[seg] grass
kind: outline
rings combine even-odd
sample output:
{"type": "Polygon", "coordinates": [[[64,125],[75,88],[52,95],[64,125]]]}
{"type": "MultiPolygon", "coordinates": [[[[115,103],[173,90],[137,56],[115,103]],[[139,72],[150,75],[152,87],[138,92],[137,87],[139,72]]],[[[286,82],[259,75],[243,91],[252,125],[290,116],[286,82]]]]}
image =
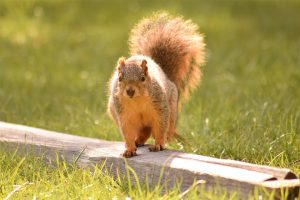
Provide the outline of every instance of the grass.
{"type": "MultiPolygon", "coordinates": [[[[141,18],[161,9],[190,18],[200,26],[200,30],[204,33],[207,45],[207,64],[203,69],[204,74],[201,86],[192,96],[191,100],[184,106],[179,119],[178,130],[192,145],[184,145],[174,142],[169,147],[203,155],[240,160],[255,163],[290,168],[300,176],[300,89],[300,46],[299,1],[261,1],[257,0],[241,1],[230,0],[222,1],[139,1],[135,0],[125,3],[121,0],[105,1],[12,1],[6,0],[0,2],[0,120],[64,132],[109,140],[121,140],[121,136],[106,114],[106,85],[118,57],[128,55],[127,40],[130,29],[141,18]]],[[[127,196],[134,198],[176,198],[179,192],[175,189],[164,196],[157,191],[147,192],[144,188],[141,195],[135,187],[130,194],[125,182],[117,183],[109,176],[96,171],[93,175],[87,170],[78,169],[59,162],[55,168],[44,164],[37,158],[12,156],[1,149],[0,154],[0,199],[13,190],[13,186],[29,182],[11,197],[18,198],[24,197],[31,199],[35,196],[39,198],[97,198],[101,197],[123,199],[127,196]]],[[[213,194],[208,194],[205,198],[215,198],[213,194]]],[[[196,196],[190,196],[191,200],[200,194],[191,192],[196,196]]]]}

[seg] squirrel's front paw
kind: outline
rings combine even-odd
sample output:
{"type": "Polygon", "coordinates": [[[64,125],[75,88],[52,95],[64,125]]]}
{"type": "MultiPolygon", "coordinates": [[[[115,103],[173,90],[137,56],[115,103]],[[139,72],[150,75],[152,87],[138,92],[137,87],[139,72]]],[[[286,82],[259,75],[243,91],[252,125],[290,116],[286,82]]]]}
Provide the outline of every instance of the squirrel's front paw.
{"type": "Polygon", "coordinates": [[[149,147],[149,151],[152,152],[154,152],[161,151],[165,149],[163,146],[164,145],[152,145],[149,147]]]}
{"type": "Polygon", "coordinates": [[[131,151],[125,150],[122,155],[123,157],[128,158],[135,156],[137,156],[137,155],[136,151],[131,151]]]}

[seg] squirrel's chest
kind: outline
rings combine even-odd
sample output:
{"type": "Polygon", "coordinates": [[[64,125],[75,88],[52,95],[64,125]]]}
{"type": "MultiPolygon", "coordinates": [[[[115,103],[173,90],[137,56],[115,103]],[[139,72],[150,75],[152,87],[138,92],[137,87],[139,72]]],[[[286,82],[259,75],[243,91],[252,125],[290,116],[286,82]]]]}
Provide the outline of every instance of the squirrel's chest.
{"type": "Polygon", "coordinates": [[[140,98],[130,99],[124,99],[121,104],[122,106],[122,112],[121,117],[125,120],[134,123],[151,124],[153,120],[157,119],[157,112],[151,100],[145,97],[138,97],[140,98]]]}

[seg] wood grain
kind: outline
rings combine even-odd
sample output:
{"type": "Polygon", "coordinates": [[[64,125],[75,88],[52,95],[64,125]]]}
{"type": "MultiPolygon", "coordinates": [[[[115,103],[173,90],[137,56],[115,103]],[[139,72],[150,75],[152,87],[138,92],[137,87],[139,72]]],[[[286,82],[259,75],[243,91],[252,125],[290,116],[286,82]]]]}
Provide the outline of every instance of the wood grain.
{"type": "MultiPolygon", "coordinates": [[[[0,145],[5,147],[8,151],[12,151],[18,147],[20,153],[32,153],[38,156],[44,156],[48,160],[55,159],[57,155],[67,162],[71,163],[77,160],[78,167],[90,167],[100,163],[104,163],[108,171],[114,176],[120,175],[126,177],[128,164],[137,174],[141,183],[145,183],[147,179],[149,185],[161,184],[165,184],[166,188],[173,188],[179,181],[181,184],[181,190],[185,191],[196,181],[203,180],[206,188],[211,187],[217,187],[226,188],[229,192],[234,191],[239,192],[241,198],[246,198],[253,192],[255,187],[263,187],[270,190],[278,190],[281,188],[288,188],[293,196],[299,194],[300,181],[294,173],[288,169],[284,169],[247,163],[238,161],[214,158],[170,150],[166,150],[159,152],[149,152],[147,146],[142,147],[137,150],[138,156],[124,160],[120,155],[124,149],[124,142],[114,142],[78,136],[19,125],[2,122],[0,122],[0,145]]],[[[135,182],[134,176],[131,174],[130,178],[135,182]]]]}

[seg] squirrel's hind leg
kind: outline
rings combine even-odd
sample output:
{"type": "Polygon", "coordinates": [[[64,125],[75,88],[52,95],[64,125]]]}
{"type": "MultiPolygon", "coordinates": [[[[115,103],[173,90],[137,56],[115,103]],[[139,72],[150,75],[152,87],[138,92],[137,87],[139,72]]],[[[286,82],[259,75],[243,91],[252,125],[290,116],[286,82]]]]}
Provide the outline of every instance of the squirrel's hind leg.
{"type": "Polygon", "coordinates": [[[147,141],[151,134],[151,127],[147,126],[145,126],[141,128],[139,132],[135,141],[137,147],[145,146],[144,145],[146,141],[147,141]]]}
{"type": "Polygon", "coordinates": [[[169,127],[167,133],[167,141],[170,141],[174,136],[176,132],[177,117],[178,111],[178,91],[175,85],[173,83],[172,88],[172,89],[169,100],[170,112],[169,123],[169,127]]]}

